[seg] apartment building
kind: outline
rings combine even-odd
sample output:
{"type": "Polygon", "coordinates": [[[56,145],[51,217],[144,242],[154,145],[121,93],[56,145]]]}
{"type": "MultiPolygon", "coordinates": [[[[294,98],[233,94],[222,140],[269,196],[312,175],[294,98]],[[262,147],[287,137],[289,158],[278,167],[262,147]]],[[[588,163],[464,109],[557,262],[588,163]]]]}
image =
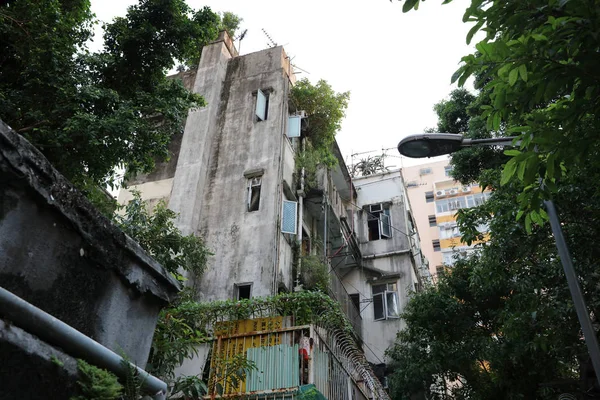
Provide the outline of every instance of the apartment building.
{"type": "MultiPolygon", "coordinates": [[[[428,261],[431,274],[436,275],[443,272],[445,267],[451,267],[457,257],[465,256],[474,250],[474,242],[470,247],[461,241],[461,234],[456,222],[456,211],[462,208],[467,208],[479,205],[486,201],[491,193],[486,189],[482,190],[476,183],[468,185],[462,185],[451,177],[452,167],[447,159],[445,160],[403,168],[402,173],[421,239],[421,247],[423,254],[428,261]]],[[[482,232],[487,231],[487,226],[481,226],[477,228],[482,232]]]]}
{"type": "MultiPolygon", "coordinates": [[[[385,399],[385,350],[392,344],[401,325],[399,315],[410,291],[419,289],[427,272],[422,268],[418,241],[400,172],[352,181],[336,143],[332,149],[339,163],[331,169],[320,168],[311,187],[306,186],[296,165],[296,155],[303,147],[303,119],[311,117],[291,104],[289,94],[295,78],[289,58],[282,47],[274,47],[240,57],[227,33],[222,32],[217,41],[204,47],[198,70],[179,74],[186,86],[205,97],[208,106],[189,112],[183,134],[171,142],[172,159],[147,175],[140,175],[129,181],[129,190],[138,190],[151,205],[163,199],[179,214],[177,224],[183,233],[201,235],[212,252],[207,270],[202,277],[189,276],[189,283],[197,288],[197,298],[202,301],[250,299],[300,291],[302,278],[295,270],[303,256],[314,256],[327,264],[329,273],[328,295],[335,300],[352,325],[352,333],[333,331],[314,324],[300,326],[286,315],[255,316],[235,322],[233,331],[216,333],[214,346],[199,351],[199,356],[184,363],[180,373],[197,374],[216,362],[214,358],[228,346],[227,354],[241,354],[261,365],[262,376],[252,375],[238,385],[227,384],[227,394],[240,395],[251,393],[258,399],[295,398],[305,384],[313,385],[325,397],[331,399],[385,399]],[[268,379],[277,372],[286,371],[276,379],[268,379]],[[298,345],[308,359],[299,356],[298,345]],[[306,373],[296,371],[299,365],[306,373]]],[[[121,191],[119,201],[125,204],[131,197],[130,191],[121,191]]]]}

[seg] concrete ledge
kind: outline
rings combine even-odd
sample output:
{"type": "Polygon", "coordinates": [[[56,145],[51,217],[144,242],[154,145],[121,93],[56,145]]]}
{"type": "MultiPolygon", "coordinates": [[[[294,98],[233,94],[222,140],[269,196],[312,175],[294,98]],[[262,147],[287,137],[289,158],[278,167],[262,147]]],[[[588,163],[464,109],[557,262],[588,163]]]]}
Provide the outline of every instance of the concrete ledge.
{"type": "Polygon", "coordinates": [[[179,283],[154,260],[136,243],[96,210],[32,145],[0,121],[0,285],[18,296],[68,324],[117,353],[124,352],[142,368],[146,362],[158,314],[161,308],[174,299],[180,289],[179,283]]]}

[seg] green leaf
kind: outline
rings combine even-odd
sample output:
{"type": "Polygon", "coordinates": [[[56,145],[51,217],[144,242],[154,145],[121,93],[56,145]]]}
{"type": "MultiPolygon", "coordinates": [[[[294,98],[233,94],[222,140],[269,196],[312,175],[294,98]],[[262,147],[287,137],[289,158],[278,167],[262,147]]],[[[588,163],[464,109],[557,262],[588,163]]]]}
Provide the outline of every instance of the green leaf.
{"type": "Polygon", "coordinates": [[[402,11],[405,13],[411,10],[415,7],[419,0],[406,0],[403,6],[402,11]]]}
{"type": "Polygon", "coordinates": [[[517,68],[515,68],[510,71],[508,79],[509,85],[512,86],[516,83],[518,76],[519,72],[517,68]]]}
{"type": "Polygon", "coordinates": [[[521,155],[521,151],[514,149],[504,150],[504,154],[508,156],[517,156],[521,155]]]}
{"type": "Polygon", "coordinates": [[[528,78],[527,68],[525,64],[521,64],[519,67],[519,74],[521,78],[524,82],[527,82],[528,78]]]}
{"type": "Polygon", "coordinates": [[[532,38],[537,41],[548,41],[548,39],[545,35],[541,34],[537,34],[535,33],[531,35],[532,38]]]}
{"type": "Polygon", "coordinates": [[[527,214],[525,218],[525,228],[527,233],[530,234],[531,234],[532,230],[532,224],[531,215],[529,214],[527,214]]]}
{"type": "Polygon", "coordinates": [[[519,210],[516,217],[516,221],[519,221],[522,217],[524,213],[524,211],[523,210],[519,210]]]}
{"type": "Polygon", "coordinates": [[[515,173],[516,172],[517,164],[516,160],[513,158],[507,162],[502,172],[501,180],[500,184],[502,186],[509,182],[511,178],[515,173]]]}
{"type": "Polygon", "coordinates": [[[475,24],[469,31],[466,38],[466,43],[469,45],[473,37],[479,30],[483,25],[484,21],[482,20],[481,20],[475,24]]]}

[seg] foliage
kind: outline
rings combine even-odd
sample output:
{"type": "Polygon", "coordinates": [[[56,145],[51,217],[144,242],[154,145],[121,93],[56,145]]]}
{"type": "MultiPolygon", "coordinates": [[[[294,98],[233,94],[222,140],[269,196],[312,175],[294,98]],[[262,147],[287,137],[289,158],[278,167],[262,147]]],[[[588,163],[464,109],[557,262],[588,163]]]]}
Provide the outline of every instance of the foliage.
{"type": "Polygon", "coordinates": [[[123,400],[137,400],[142,398],[142,389],[143,381],[139,374],[138,370],[129,360],[127,356],[123,356],[121,363],[125,371],[125,375],[123,385],[123,400]]]}
{"type": "Polygon", "coordinates": [[[0,7],[0,118],[33,143],[66,176],[77,184],[90,181],[101,186],[114,180],[116,166],[124,167],[130,173],[151,171],[155,158],[167,158],[169,138],[182,129],[182,122],[190,108],[205,105],[202,98],[187,91],[180,81],[166,78],[165,72],[173,67],[176,60],[187,60],[198,56],[201,46],[216,37],[220,21],[217,15],[207,8],[197,11],[190,9],[183,0],[143,0],[128,9],[127,15],[104,25],[104,48],[94,53],[87,51],[86,44],[91,37],[94,21],[88,0],[62,2],[55,0],[43,2],[24,0],[0,7]]]}
{"type": "Polygon", "coordinates": [[[208,393],[208,388],[206,384],[197,376],[185,376],[181,377],[178,377],[172,387],[172,390],[170,391],[171,397],[175,398],[179,395],[181,395],[186,399],[201,399],[204,395],[208,393]]]}
{"type": "MultiPolygon", "coordinates": [[[[499,399],[522,398],[554,399],[563,392],[582,394],[590,388],[587,375],[589,360],[571,298],[549,226],[536,226],[526,218],[516,221],[519,213],[518,198],[527,187],[518,179],[502,182],[502,165],[511,156],[497,149],[470,149],[455,153],[452,158],[455,178],[467,183],[477,180],[494,189],[490,200],[480,207],[458,210],[458,225],[464,241],[470,243],[481,238],[477,225],[488,224],[490,231],[490,241],[479,248],[475,256],[457,262],[436,286],[414,296],[407,306],[403,316],[407,324],[388,354],[397,368],[391,380],[395,399],[409,398],[410,394],[422,392],[434,399],[499,399]]],[[[589,146],[578,165],[572,166],[556,184],[554,199],[559,209],[564,232],[587,304],[594,315],[599,315],[599,297],[596,238],[600,232],[600,196],[596,185],[590,184],[600,178],[598,166],[600,142],[589,146]]],[[[471,137],[487,137],[491,134],[484,118],[475,111],[490,98],[482,91],[466,109],[469,118],[467,135],[471,137]]],[[[587,120],[581,120],[581,126],[586,126],[587,120]]]]}
{"type": "MultiPolygon", "coordinates": [[[[502,183],[507,184],[513,179],[520,181],[524,189],[519,195],[520,218],[525,218],[529,225],[544,223],[545,214],[541,208],[541,200],[556,196],[558,182],[564,179],[567,171],[581,167],[583,162],[590,157],[598,138],[599,127],[598,112],[600,108],[600,75],[598,53],[600,38],[594,31],[600,22],[600,14],[595,0],[534,0],[525,2],[516,0],[472,0],[462,20],[475,23],[467,37],[467,42],[471,41],[475,33],[480,30],[485,33],[485,38],[475,45],[478,51],[462,58],[463,64],[452,78],[462,86],[469,76],[477,75],[476,85],[488,100],[479,110],[486,119],[488,129],[498,134],[520,136],[519,149],[506,153],[513,159],[506,163],[502,183]]],[[[420,0],[406,0],[402,10],[407,11],[418,6],[420,0]]]]}
{"type": "Polygon", "coordinates": [[[437,131],[445,133],[465,133],[468,129],[468,124],[470,117],[467,111],[467,107],[474,101],[475,96],[465,89],[461,88],[451,91],[449,100],[443,100],[434,105],[434,110],[438,116],[437,131]]]}
{"type": "Polygon", "coordinates": [[[231,38],[234,39],[237,31],[240,25],[244,20],[232,12],[223,12],[220,16],[220,23],[219,30],[226,30],[231,38]]]}
{"type": "Polygon", "coordinates": [[[336,165],[337,161],[332,148],[335,141],[335,135],[341,128],[341,122],[345,115],[345,111],[348,105],[350,92],[336,93],[326,81],[321,80],[315,85],[311,84],[307,78],[297,81],[291,90],[290,100],[295,110],[304,110],[308,117],[308,123],[303,129],[304,136],[309,139],[304,149],[296,158],[296,166],[299,172],[304,167],[306,176],[305,184],[312,188],[316,183],[316,172],[319,166],[330,168],[336,165]]]}
{"type": "Polygon", "coordinates": [[[367,176],[387,171],[384,165],[384,159],[385,155],[383,154],[381,155],[373,156],[369,156],[365,159],[362,159],[351,167],[350,173],[352,177],[363,176],[367,176]]]}
{"type": "Polygon", "coordinates": [[[167,208],[164,201],[159,202],[153,210],[149,210],[147,205],[141,198],[140,193],[133,191],[134,198],[125,206],[125,215],[115,215],[116,222],[121,229],[135,240],[157,261],[169,272],[173,274],[179,281],[184,281],[183,272],[187,272],[193,276],[200,276],[206,268],[207,259],[211,254],[205,245],[202,239],[192,234],[184,236],[172,221],[176,218],[176,213],[167,208]]]}
{"type": "Polygon", "coordinates": [[[174,371],[185,359],[197,354],[196,346],[209,341],[215,326],[218,322],[273,316],[292,316],[297,325],[314,323],[352,336],[353,328],[341,310],[338,303],[322,292],[303,291],[294,293],[286,293],[270,297],[246,299],[237,301],[231,300],[207,302],[195,302],[190,292],[185,293],[179,302],[167,309],[161,311],[154,337],[149,364],[151,372],[171,382],[174,377],[174,371]]]}
{"type": "Polygon", "coordinates": [[[314,255],[310,255],[301,257],[301,282],[305,290],[320,291],[327,294],[330,284],[329,266],[322,261],[321,257],[314,255]]]}
{"type": "Polygon", "coordinates": [[[238,388],[242,382],[244,382],[248,373],[257,369],[255,362],[247,359],[245,354],[241,353],[226,357],[224,353],[213,356],[214,365],[208,387],[210,393],[221,395],[225,393],[226,387],[238,388]]]}
{"type": "Polygon", "coordinates": [[[116,376],[109,372],[89,364],[83,360],[79,359],[78,364],[79,378],[78,382],[82,395],[70,398],[73,400],[117,400],[121,398],[122,386],[119,384],[116,376]]]}

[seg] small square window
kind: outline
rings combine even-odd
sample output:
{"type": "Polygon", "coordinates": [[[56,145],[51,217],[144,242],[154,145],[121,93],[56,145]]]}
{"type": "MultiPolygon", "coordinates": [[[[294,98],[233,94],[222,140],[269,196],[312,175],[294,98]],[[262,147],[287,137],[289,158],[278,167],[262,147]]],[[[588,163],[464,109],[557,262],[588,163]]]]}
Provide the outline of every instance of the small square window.
{"type": "Polygon", "coordinates": [[[446,166],[445,168],[444,166],[445,174],[446,176],[451,177],[452,172],[453,170],[453,166],[446,166]]]}
{"type": "Polygon", "coordinates": [[[257,211],[259,210],[262,179],[261,177],[256,177],[248,179],[248,191],[247,206],[249,212],[257,211]]]}
{"type": "Polygon", "coordinates": [[[429,226],[431,227],[435,227],[437,224],[436,216],[434,215],[429,215],[428,218],[429,222],[429,226]]]}
{"type": "Polygon", "coordinates": [[[430,203],[434,201],[434,195],[433,191],[430,191],[425,193],[425,198],[427,203],[430,203]]]}
{"type": "Polygon", "coordinates": [[[425,168],[421,168],[419,172],[420,175],[424,175],[431,174],[432,172],[431,168],[427,168],[429,167],[425,168]]]}
{"type": "Polygon", "coordinates": [[[441,251],[441,248],[439,239],[434,239],[436,240],[432,240],[432,243],[434,251],[437,252],[441,251]]]}
{"type": "Polygon", "coordinates": [[[251,298],[251,294],[252,284],[250,283],[246,283],[242,284],[236,284],[235,287],[236,296],[236,300],[249,299],[251,298]]]}

